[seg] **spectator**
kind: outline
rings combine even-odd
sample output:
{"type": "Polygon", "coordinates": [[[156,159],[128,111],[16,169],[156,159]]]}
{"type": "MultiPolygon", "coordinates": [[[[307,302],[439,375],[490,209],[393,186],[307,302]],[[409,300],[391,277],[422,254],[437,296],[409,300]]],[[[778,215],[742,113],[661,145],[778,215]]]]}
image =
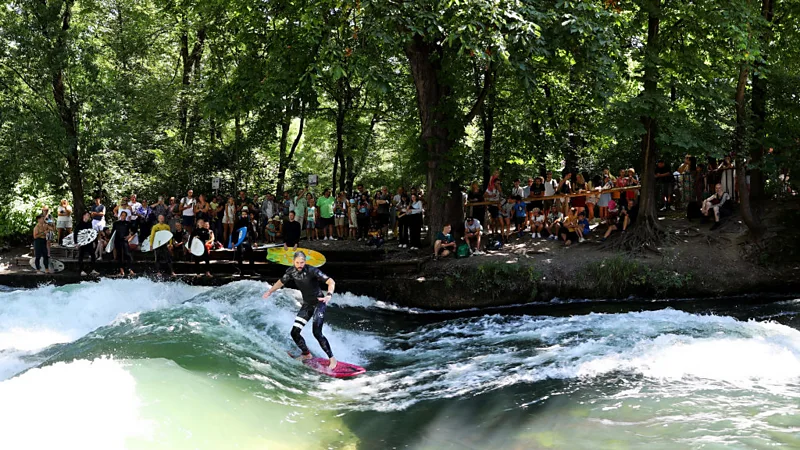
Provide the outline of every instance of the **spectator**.
{"type": "Polygon", "coordinates": [[[546,226],[549,234],[548,239],[553,240],[558,239],[562,225],[564,217],[563,213],[556,208],[552,208],[547,216],[547,221],[546,226]]]}
{"type": "Polygon", "coordinates": [[[353,197],[352,198],[356,200],[356,203],[360,203],[362,198],[362,196],[366,196],[367,202],[368,200],[369,202],[370,198],[369,192],[365,190],[363,184],[359,184],[358,183],[356,192],[353,193],[353,197]]]}
{"type": "Polygon", "coordinates": [[[230,195],[224,207],[223,217],[223,221],[222,219],[224,233],[223,238],[223,242],[227,244],[233,232],[234,228],[234,223],[236,219],[236,208],[235,199],[230,195]]]}
{"type": "MultiPolygon", "coordinates": [[[[334,240],[334,206],[335,200],[333,197],[330,189],[325,189],[322,196],[318,200],[318,207],[317,212],[320,225],[323,231],[323,240],[334,240]]],[[[387,225],[388,223],[388,216],[387,218],[387,225]]],[[[388,210],[388,204],[387,206],[387,212],[388,210]]]]}
{"type": "MultiPolygon", "coordinates": [[[[639,180],[633,168],[629,168],[627,171],[627,175],[628,179],[627,184],[629,186],[635,186],[639,185],[639,180]]],[[[638,190],[631,189],[626,191],[625,199],[629,200],[635,200],[638,190]]]]}
{"type": "Polygon", "coordinates": [[[473,252],[477,255],[484,254],[480,251],[481,245],[481,237],[483,228],[480,221],[470,216],[466,218],[465,225],[465,232],[464,239],[470,248],[470,252],[473,252]]]}
{"type": "Polygon", "coordinates": [[[377,219],[378,225],[382,230],[384,236],[388,236],[391,197],[386,186],[382,186],[379,192],[375,196],[375,207],[377,211],[377,219]]]}
{"type": "Polygon", "coordinates": [[[276,215],[270,220],[269,220],[266,226],[265,231],[266,242],[269,244],[275,243],[276,241],[278,231],[280,227],[279,222],[280,224],[280,217],[276,215]]]}
{"type": "Polygon", "coordinates": [[[671,168],[664,160],[658,160],[655,170],[655,174],[659,199],[662,205],[660,209],[662,211],[669,209],[673,211],[676,210],[672,204],[672,199],[674,180],[671,168]]]}
{"type": "Polygon", "coordinates": [[[534,238],[542,238],[542,233],[545,227],[545,216],[541,212],[539,208],[534,208],[532,212],[532,216],[530,221],[531,237],[534,238]]]}
{"type": "Polygon", "coordinates": [[[119,204],[114,208],[113,213],[117,220],[121,220],[121,212],[125,212],[126,221],[130,221],[130,217],[133,215],[130,209],[128,197],[122,197],[119,204]]]}
{"type": "Polygon", "coordinates": [[[367,242],[367,246],[376,246],[374,247],[379,248],[384,244],[385,240],[382,231],[382,227],[379,226],[379,224],[375,224],[370,228],[369,235],[369,239],[367,242]]]}
{"type": "Polygon", "coordinates": [[[334,207],[334,219],[338,240],[344,240],[347,236],[346,230],[347,220],[347,210],[349,203],[344,192],[340,192],[336,199],[334,207]]]}
{"type": "Polygon", "coordinates": [[[491,183],[484,193],[484,201],[492,203],[488,206],[489,216],[489,232],[502,233],[503,231],[503,224],[504,220],[501,217],[499,206],[502,196],[502,184],[499,180],[495,180],[494,183],[491,183]]]}
{"type": "Polygon", "coordinates": [[[348,200],[347,207],[347,219],[349,231],[349,235],[353,240],[357,240],[358,220],[358,207],[356,204],[356,200],[352,198],[348,200]]]}
{"type": "Polygon", "coordinates": [[[151,207],[149,207],[146,199],[142,199],[139,208],[137,212],[138,220],[137,219],[140,240],[144,240],[150,233],[152,227],[156,220],[156,216],[154,215],[151,207]]]}
{"type": "Polygon", "coordinates": [[[715,193],[710,197],[704,200],[701,211],[706,219],[713,210],[715,223],[712,225],[711,230],[716,230],[720,225],[720,218],[722,214],[727,212],[726,204],[730,199],[730,195],[724,189],[721,183],[715,184],[715,193]]]}
{"type": "Polygon", "coordinates": [[[131,224],[128,220],[128,214],[127,210],[122,210],[118,220],[112,225],[112,235],[114,238],[114,245],[116,257],[119,269],[119,276],[124,278],[126,268],[129,272],[130,276],[136,275],[130,268],[129,263],[132,259],[130,252],[130,243],[133,238],[131,224]]]}
{"type": "Polygon", "coordinates": [[[390,228],[393,234],[393,238],[397,239],[399,235],[398,230],[399,227],[397,221],[397,217],[399,213],[398,206],[401,202],[404,191],[403,187],[398,187],[396,193],[392,198],[392,202],[390,210],[390,228]]]}
{"type": "Polygon", "coordinates": [[[288,191],[283,193],[283,198],[281,204],[281,218],[283,222],[288,221],[289,213],[295,210],[295,205],[293,200],[292,200],[288,191]]]}
{"type": "Polygon", "coordinates": [[[184,227],[189,234],[192,233],[195,223],[195,215],[194,208],[196,201],[193,197],[193,190],[189,189],[187,193],[186,197],[182,198],[180,202],[179,209],[181,212],[183,229],[184,227]]]}
{"type": "Polygon", "coordinates": [[[226,204],[222,196],[216,195],[210,203],[210,213],[212,220],[212,226],[215,236],[224,238],[225,234],[223,221],[225,212],[226,204]]]}
{"type": "Polygon", "coordinates": [[[559,205],[559,209],[566,213],[568,212],[570,203],[570,199],[568,195],[573,193],[571,181],[572,173],[568,171],[564,173],[563,179],[559,182],[557,192],[563,196],[558,199],[559,205]]]}
{"type": "Polygon", "coordinates": [[[91,209],[92,223],[92,228],[99,232],[105,229],[106,225],[105,217],[106,211],[105,206],[101,202],[101,197],[97,196],[94,200],[94,205],[91,209]]]}
{"type": "Polygon", "coordinates": [[[296,215],[294,211],[290,211],[287,216],[287,219],[282,227],[284,240],[284,251],[291,247],[293,251],[297,251],[297,247],[300,239],[301,231],[301,225],[296,219],[296,215]]]}
{"type": "MultiPolygon", "coordinates": [[[[612,194],[608,192],[604,192],[600,194],[598,202],[600,217],[604,221],[608,219],[608,214],[609,204],[612,197],[612,194]]],[[[609,175],[605,174],[603,177],[603,183],[601,187],[602,191],[608,190],[614,188],[614,184],[609,175]]]]}
{"type": "MultiPolygon", "coordinates": [[[[529,180],[528,198],[539,198],[544,196],[545,190],[542,177],[537,176],[532,182],[529,180]]],[[[527,203],[526,207],[528,214],[528,221],[532,223],[533,215],[533,211],[538,208],[541,212],[544,208],[544,200],[533,200],[527,203]]]]}
{"type": "Polygon", "coordinates": [[[316,227],[318,215],[318,212],[315,201],[312,197],[307,200],[306,215],[306,227],[307,237],[309,241],[320,238],[316,227]]]}
{"type": "Polygon", "coordinates": [[[579,238],[578,241],[580,243],[584,242],[586,236],[590,234],[591,230],[589,221],[586,217],[585,211],[578,214],[578,218],[576,230],[579,238]]]}
{"type": "Polygon", "coordinates": [[[169,208],[165,202],[164,196],[158,196],[158,200],[154,203],[150,205],[153,213],[156,218],[160,215],[163,215],[165,218],[165,223],[169,223],[168,219],[170,218],[170,213],[169,208]]]}
{"type": "Polygon", "coordinates": [[[438,259],[438,256],[445,257],[454,252],[456,248],[456,244],[451,234],[451,224],[445,224],[442,231],[437,234],[434,244],[434,251],[433,260],[438,259]]]}
{"type": "MultiPolygon", "coordinates": [[[[273,194],[267,193],[260,207],[263,224],[262,228],[267,226],[273,219],[278,213],[278,208],[275,202],[275,198],[273,194]]],[[[277,226],[275,232],[277,233],[277,226]]]]}
{"type": "Polygon", "coordinates": [[[45,219],[43,215],[36,216],[37,222],[33,230],[35,267],[37,273],[41,273],[42,267],[39,260],[43,260],[44,270],[44,274],[50,274],[50,262],[47,247],[47,236],[50,231],[49,226],[45,223],[45,219]]]}
{"type": "Polygon", "coordinates": [[[514,197],[510,196],[503,200],[500,207],[501,231],[504,242],[508,242],[511,232],[511,224],[515,216],[514,205],[516,204],[514,197]]]}
{"type": "Polygon", "coordinates": [[[247,195],[246,190],[240,190],[236,199],[236,213],[238,217],[243,208],[247,207],[249,212],[252,207],[252,201],[247,195]]]}
{"type": "MultiPolygon", "coordinates": [[[[558,187],[558,183],[553,179],[553,173],[549,170],[546,174],[546,178],[544,182],[544,197],[551,197],[555,195],[557,191],[558,187]]],[[[551,198],[543,201],[544,211],[549,213],[555,204],[555,200],[551,198]]]]}
{"type": "MultiPolygon", "coordinates": [[[[589,185],[586,182],[582,174],[578,172],[573,188],[573,192],[577,194],[583,194],[589,191],[590,189],[589,185]]],[[[582,212],[586,209],[586,195],[580,195],[571,198],[572,205],[576,210],[578,214],[582,212]]]]}
{"type": "Polygon", "coordinates": [[[175,225],[175,229],[173,232],[173,236],[172,240],[168,245],[169,250],[171,253],[173,258],[177,260],[182,260],[185,255],[186,251],[185,245],[188,238],[188,233],[184,230],[181,222],[177,222],[175,225]]]}
{"type": "Polygon", "coordinates": [[[513,185],[511,191],[511,195],[515,197],[520,196],[521,198],[525,198],[524,193],[524,188],[520,185],[521,181],[518,178],[513,181],[513,185]]]}
{"type": "MultiPolygon", "coordinates": [[[[467,194],[467,201],[472,204],[477,203],[485,201],[479,185],[477,182],[473,182],[470,190],[467,194]]],[[[471,212],[467,210],[467,214],[475,218],[481,222],[485,221],[486,207],[481,205],[481,206],[476,205],[471,207],[471,212]]]]}
{"type": "Polygon", "coordinates": [[[514,215],[515,232],[517,232],[518,238],[521,238],[524,232],[526,227],[527,215],[527,208],[520,195],[514,197],[513,209],[514,215]]]}
{"type": "MultiPolygon", "coordinates": [[[[295,208],[295,215],[296,219],[300,224],[303,230],[308,230],[306,220],[316,220],[312,217],[306,218],[309,204],[309,201],[314,197],[304,189],[298,190],[298,193],[294,200],[295,208]]],[[[310,240],[311,238],[311,232],[305,231],[306,238],[310,240]]]]}
{"type": "Polygon", "coordinates": [[[723,160],[723,161],[718,170],[720,182],[725,193],[729,194],[729,197],[734,195],[735,191],[735,172],[733,163],[730,155],[726,155],[723,160]]]}
{"type": "Polygon", "coordinates": [[[52,241],[55,239],[55,222],[52,217],[49,211],[49,207],[43,205],[41,213],[44,219],[45,224],[48,229],[46,236],[46,244],[47,254],[50,258],[50,250],[52,241]]]}
{"type": "Polygon", "coordinates": [[[424,211],[422,203],[416,194],[412,194],[410,200],[410,204],[407,211],[409,217],[410,250],[418,250],[421,246],[421,232],[423,221],[423,215],[424,211]]]}
{"type": "Polygon", "coordinates": [[[577,221],[576,208],[573,207],[568,210],[568,215],[564,218],[561,230],[561,237],[564,242],[565,247],[569,247],[574,242],[576,242],[580,239],[576,231],[578,226],[577,221]]]}
{"type": "Polygon", "coordinates": [[[169,211],[168,215],[170,228],[174,231],[177,223],[181,223],[181,214],[180,205],[176,201],[174,197],[170,197],[168,207],[169,211]]]}
{"type": "Polygon", "coordinates": [[[610,224],[604,236],[600,241],[605,241],[610,236],[613,231],[619,230],[624,234],[631,225],[632,225],[638,214],[638,207],[635,206],[634,200],[627,200],[627,204],[622,204],[618,205],[618,213],[610,224]]]}
{"type": "Polygon", "coordinates": [[[367,194],[361,194],[358,206],[357,221],[357,232],[358,240],[361,241],[362,239],[366,240],[369,227],[370,207],[367,194]]]}
{"type": "Polygon", "coordinates": [[[57,210],[57,217],[56,226],[58,234],[58,242],[61,243],[65,235],[72,233],[73,224],[72,215],[72,209],[66,199],[62,199],[57,210]]]}
{"type": "Polygon", "coordinates": [[[142,205],[137,199],[137,194],[131,194],[129,203],[128,204],[130,213],[129,216],[128,221],[132,222],[131,225],[132,230],[134,231],[138,230],[139,220],[138,213],[142,205]]]}

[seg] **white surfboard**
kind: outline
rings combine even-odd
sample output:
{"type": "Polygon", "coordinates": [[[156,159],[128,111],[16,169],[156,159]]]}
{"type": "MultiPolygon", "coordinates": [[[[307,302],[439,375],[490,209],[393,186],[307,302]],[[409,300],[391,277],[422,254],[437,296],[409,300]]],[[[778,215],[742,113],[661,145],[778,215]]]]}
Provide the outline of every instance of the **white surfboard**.
{"type": "Polygon", "coordinates": [[[145,237],[142,241],[140,247],[140,251],[143,252],[148,252],[151,250],[150,245],[150,241],[149,237],[145,237]]]}
{"type": "Polygon", "coordinates": [[[166,230],[162,230],[155,233],[151,249],[154,250],[168,243],[172,239],[173,235],[171,231],[166,230]]]}
{"type": "Polygon", "coordinates": [[[98,234],[96,230],[92,229],[85,229],[78,232],[77,246],[81,247],[90,244],[96,240],[98,234]]]}
{"type": "Polygon", "coordinates": [[[139,246],[140,242],[139,241],[139,237],[138,233],[136,234],[135,234],[133,238],[129,243],[130,244],[135,246],[139,246]]]}
{"type": "Polygon", "coordinates": [[[73,248],[75,245],[74,239],[74,235],[73,233],[69,233],[68,235],[64,237],[61,243],[62,247],[73,248]]]}
{"type": "MultiPolygon", "coordinates": [[[[49,264],[51,272],[60,272],[64,270],[64,265],[61,261],[51,258],[49,260],[49,264]]],[[[36,270],[35,262],[35,258],[30,258],[29,262],[31,267],[36,270]]],[[[44,270],[44,259],[41,257],[40,262],[41,269],[44,270]]]]}
{"type": "Polygon", "coordinates": [[[204,243],[200,240],[196,238],[193,238],[191,244],[190,248],[190,252],[195,256],[201,256],[203,255],[205,251],[205,247],[204,243]]]}
{"type": "Polygon", "coordinates": [[[105,252],[110,254],[113,250],[114,246],[114,241],[116,233],[115,230],[111,235],[111,236],[105,248],[105,252]]]}

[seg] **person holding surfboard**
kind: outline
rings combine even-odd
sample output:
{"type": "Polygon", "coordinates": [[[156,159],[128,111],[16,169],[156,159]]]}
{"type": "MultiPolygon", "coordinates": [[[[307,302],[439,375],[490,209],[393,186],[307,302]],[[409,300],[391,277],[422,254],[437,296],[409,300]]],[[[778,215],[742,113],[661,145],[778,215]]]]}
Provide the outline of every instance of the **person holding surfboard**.
{"type": "MultiPolygon", "coordinates": [[[[95,240],[85,245],[79,246],[78,264],[81,277],[82,276],[87,276],[86,272],[84,271],[83,262],[86,255],[88,254],[90,258],[92,271],[90,275],[95,276],[99,275],[95,268],[96,263],[95,240]]],[[[74,229],[74,242],[79,244],[79,233],[83,230],[92,230],[93,226],[90,212],[86,211],[83,215],[81,220],[74,229]]]]}
{"type": "Polygon", "coordinates": [[[195,264],[199,267],[201,261],[205,261],[206,265],[206,270],[205,275],[210,278],[212,276],[209,269],[210,265],[210,256],[207,245],[211,239],[211,232],[205,227],[205,223],[203,219],[197,219],[197,227],[191,232],[189,240],[191,247],[192,243],[192,239],[197,239],[201,241],[203,245],[203,254],[195,254],[194,258],[195,260],[195,264]]]}
{"type": "Polygon", "coordinates": [[[322,332],[327,304],[331,299],[335,289],[335,284],[334,280],[315,267],[306,264],[306,256],[302,251],[296,251],[293,256],[293,266],[287,269],[284,275],[262,296],[267,300],[274,292],[285,286],[294,287],[302,292],[303,304],[295,319],[291,334],[292,338],[302,353],[297,359],[304,360],[311,360],[312,356],[301,334],[302,329],[313,316],[313,334],[328,357],[329,361],[328,368],[332,370],[337,366],[337,361],[334,357],[327,339],[322,332]],[[327,287],[327,292],[323,294],[319,283],[325,283],[327,287]]]}
{"type": "Polygon", "coordinates": [[[132,259],[130,255],[130,242],[135,235],[131,233],[131,222],[128,221],[128,211],[122,210],[117,221],[113,223],[112,232],[112,236],[114,240],[113,244],[116,251],[116,255],[119,266],[120,276],[124,276],[126,268],[131,276],[136,274],[129,268],[129,263],[132,259]]]}
{"type": "Polygon", "coordinates": [[[235,259],[237,262],[237,269],[241,275],[243,268],[243,256],[247,254],[251,268],[253,268],[255,261],[255,255],[251,243],[255,240],[256,232],[255,226],[248,216],[248,209],[246,206],[242,208],[240,217],[234,225],[235,232],[232,240],[235,251],[235,259]],[[245,237],[239,242],[241,238],[239,234],[243,228],[245,231],[245,237]]]}
{"type": "MultiPolygon", "coordinates": [[[[155,257],[156,271],[160,276],[161,272],[161,265],[165,264],[170,273],[173,278],[177,276],[173,269],[172,260],[169,249],[169,244],[173,243],[171,238],[167,244],[158,246],[154,249],[155,257]]],[[[157,219],[158,223],[151,228],[149,239],[151,248],[154,248],[156,234],[160,231],[170,232],[170,226],[165,221],[165,215],[158,215],[157,219]]]]}

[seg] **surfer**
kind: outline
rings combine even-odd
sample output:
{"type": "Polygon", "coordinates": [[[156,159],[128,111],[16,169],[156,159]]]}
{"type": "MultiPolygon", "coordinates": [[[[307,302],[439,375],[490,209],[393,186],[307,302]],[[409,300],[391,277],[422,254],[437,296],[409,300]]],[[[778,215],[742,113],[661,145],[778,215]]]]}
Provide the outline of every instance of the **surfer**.
{"type": "Polygon", "coordinates": [[[45,223],[45,219],[43,215],[37,216],[37,223],[33,230],[34,246],[35,268],[37,273],[41,273],[40,259],[43,259],[44,265],[44,273],[50,274],[50,265],[49,256],[47,250],[47,242],[46,240],[49,229],[48,225],[45,223]]]}
{"type": "Polygon", "coordinates": [[[206,245],[211,239],[211,235],[210,230],[205,227],[205,221],[202,219],[197,219],[197,227],[191,232],[189,240],[191,246],[193,238],[199,239],[203,244],[203,253],[198,256],[194,256],[195,263],[199,268],[201,261],[205,261],[206,265],[206,270],[205,275],[210,278],[212,277],[209,269],[210,265],[210,256],[208,246],[206,245]]]}
{"type": "Polygon", "coordinates": [[[132,259],[130,253],[130,242],[135,235],[131,234],[131,222],[128,221],[128,214],[126,210],[121,210],[119,220],[113,223],[112,232],[112,236],[114,236],[114,246],[117,258],[119,264],[120,276],[125,276],[125,269],[128,269],[130,276],[136,275],[130,268],[129,263],[132,259]]]}
{"type": "Polygon", "coordinates": [[[241,211],[241,216],[235,223],[234,230],[240,230],[243,228],[247,229],[244,239],[241,244],[235,245],[238,240],[238,232],[235,241],[234,239],[235,255],[235,259],[237,262],[237,269],[240,275],[243,273],[243,259],[245,255],[248,257],[251,270],[254,266],[255,262],[255,256],[251,242],[255,241],[256,231],[251,220],[248,218],[248,207],[244,206],[241,211]]]}
{"type": "Polygon", "coordinates": [[[294,252],[293,261],[293,267],[288,268],[286,272],[263,296],[265,300],[273,293],[286,285],[297,288],[302,292],[303,304],[295,319],[291,333],[291,337],[302,352],[298,359],[307,360],[313,358],[301,334],[302,329],[313,315],[313,334],[329,359],[329,369],[335,368],[337,364],[332,352],[328,341],[322,332],[326,307],[331,298],[335,288],[334,280],[315,267],[306,265],[306,256],[302,251],[294,252]],[[327,293],[323,294],[319,285],[320,281],[327,285],[327,293]]]}
{"type": "MultiPolygon", "coordinates": [[[[83,262],[86,255],[88,254],[90,258],[92,271],[90,275],[95,276],[99,275],[95,269],[96,261],[96,255],[94,246],[96,245],[96,241],[93,241],[87,244],[79,246],[78,264],[81,277],[82,276],[87,276],[86,272],[83,269],[83,262]]],[[[93,229],[93,222],[89,211],[83,213],[82,219],[74,230],[74,241],[76,245],[80,243],[78,236],[80,231],[93,229]]]]}
{"type": "Polygon", "coordinates": [[[293,247],[293,251],[297,252],[297,247],[300,239],[301,229],[300,223],[295,220],[295,215],[294,211],[290,211],[288,215],[288,220],[283,224],[282,231],[284,239],[284,250],[287,251],[289,247],[293,247]]]}
{"type": "MultiPolygon", "coordinates": [[[[165,264],[170,273],[170,276],[174,278],[176,275],[173,268],[172,261],[168,244],[172,243],[172,239],[167,245],[162,245],[154,250],[155,256],[156,272],[161,275],[161,265],[165,264]]],[[[170,231],[170,226],[165,223],[165,215],[158,215],[157,219],[158,223],[151,228],[149,240],[152,249],[156,234],[158,231],[170,231]]]]}

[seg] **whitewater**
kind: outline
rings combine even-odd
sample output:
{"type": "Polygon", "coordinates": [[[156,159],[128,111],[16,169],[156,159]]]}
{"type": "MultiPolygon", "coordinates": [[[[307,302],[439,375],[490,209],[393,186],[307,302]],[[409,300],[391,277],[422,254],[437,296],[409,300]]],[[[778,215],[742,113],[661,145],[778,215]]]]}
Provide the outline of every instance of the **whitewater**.
{"type": "MultiPolygon", "coordinates": [[[[155,282],[141,278],[22,290],[0,289],[0,449],[162,449],[404,448],[421,449],[466,448],[649,449],[670,448],[800,448],[800,301],[686,311],[672,309],[564,316],[527,315],[523,307],[511,310],[443,312],[404,308],[366,297],[337,293],[327,314],[325,332],[338,359],[367,367],[368,372],[354,379],[335,380],[310,371],[286,354],[295,350],[289,334],[300,300],[298,292],[284,289],[266,301],[260,297],[270,285],[248,280],[213,288],[155,282]]],[[[313,353],[322,354],[308,326],[303,333],[313,353]]]]}

